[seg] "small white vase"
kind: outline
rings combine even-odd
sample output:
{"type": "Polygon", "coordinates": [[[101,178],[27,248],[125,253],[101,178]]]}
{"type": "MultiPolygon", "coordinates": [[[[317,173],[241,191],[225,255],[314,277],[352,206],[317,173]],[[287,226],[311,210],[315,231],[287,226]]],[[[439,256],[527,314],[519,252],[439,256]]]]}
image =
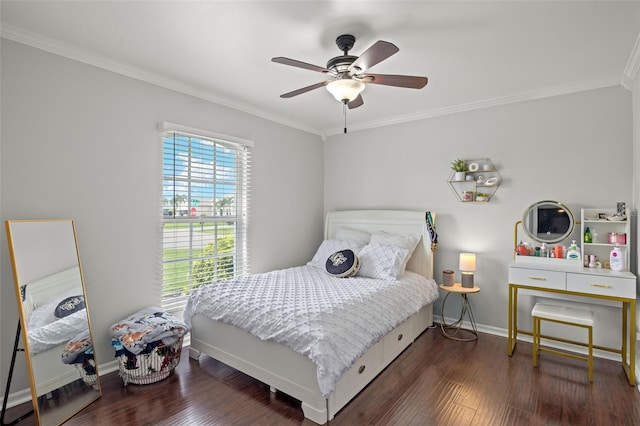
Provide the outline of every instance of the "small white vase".
{"type": "Polygon", "coordinates": [[[465,180],[465,176],[466,172],[462,171],[464,172],[455,172],[454,175],[454,181],[463,181],[465,180]]]}

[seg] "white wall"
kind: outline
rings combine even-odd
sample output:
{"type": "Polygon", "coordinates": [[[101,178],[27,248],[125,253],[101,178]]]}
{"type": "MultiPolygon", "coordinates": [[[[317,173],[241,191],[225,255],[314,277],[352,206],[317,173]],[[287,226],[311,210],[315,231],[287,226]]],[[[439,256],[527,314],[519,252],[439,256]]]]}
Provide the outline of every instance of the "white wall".
{"type": "MultiPolygon", "coordinates": [[[[249,239],[252,271],[257,272],[300,264],[309,260],[322,237],[323,213],[323,148],[321,138],[236,111],[2,39],[1,52],[2,120],[0,153],[0,220],[35,218],[75,218],[98,359],[101,364],[114,360],[107,327],[139,308],[159,304],[159,245],[162,197],[161,190],[161,142],[156,123],[166,120],[254,141],[249,239]]],[[[1,385],[4,389],[18,317],[5,233],[1,232],[0,299],[1,385]]],[[[12,393],[28,387],[23,355],[19,354],[17,369],[11,389],[12,393]]]]}
{"type": "MultiPolygon", "coordinates": [[[[632,119],[631,93],[619,87],[578,93],[330,137],[322,147],[320,138],[245,114],[4,40],[1,47],[0,220],[20,218],[75,217],[100,363],[113,360],[107,329],[113,322],[141,307],[157,303],[160,190],[160,144],[156,122],[167,120],[255,141],[250,236],[252,270],[256,272],[303,263],[312,255],[321,238],[324,211],[357,208],[429,209],[436,212],[440,243],[435,265],[436,277],[442,269],[456,269],[459,251],[475,251],[478,255],[477,283],[483,290],[472,297],[476,320],[487,330],[504,331],[507,323],[507,265],[512,257],[513,224],[529,204],[539,199],[556,199],[567,203],[577,216],[581,207],[612,207],[618,201],[632,202],[632,121],[636,122],[635,146],[639,148],[637,112],[632,119]],[[446,183],[450,161],[456,158],[490,157],[503,176],[503,183],[489,204],[465,204],[458,202],[446,183]]],[[[0,343],[1,387],[5,384],[17,318],[17,311],[4,231],[0,243],[0,343]]],[[[12,392],[28,387],[23,359],[19,356],[12,392]]],[[[604,310],[601,331],[616,326],[617,315],[604,310]]],[[[634,92],[635,111],[640,111],[638,82],[636,77],[634,92]]]]}
{"type": "MultiPolygon", "coordinates": [[[[513,259],[513,228],[525,209],[535,201],[547,199],[561,201],[568,205],[579,221],[580,208],[615,207],[616,201],[624,201],[631,207],[632,193],[632,130],[631,93],[620,86],[502,106],[331,137],[325,144],[325,210],[357,208],[386,208],[431,210],[437,213],[436,225],[439,235],[439,249],[435,259],[435,277],[440,280],[442,269],[457,269],[459,252],[466,251],[477,253],[476,283],[481,287],[480,293],[471,296],[476,321],[484,330],[507,334],[508,263],[513,259]],[[460,203],[447,185],[450,162],[458,158],[490,158],[502,175],[503,182],[489,203],[460,203]]],[[[606,333],[612,327],[619,329],[619,314],[609,308],[598,308],[598,315],[601,320],[594,337],[601,342],[618,337],[618,333],[606,333]]],[[[446,317],[459,315],[459,306],[447,304],[446,317]]],[[[522,302],[520,318],[530,318],[530,309],[522,302]]]]}

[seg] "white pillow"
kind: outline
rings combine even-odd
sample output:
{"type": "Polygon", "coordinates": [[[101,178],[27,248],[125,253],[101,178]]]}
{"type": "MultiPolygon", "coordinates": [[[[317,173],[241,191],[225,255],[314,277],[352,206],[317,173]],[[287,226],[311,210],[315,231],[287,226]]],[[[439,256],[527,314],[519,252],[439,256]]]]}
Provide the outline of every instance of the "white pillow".
{"type": "Polygon", "coordinates": [[[323,241],[317,250],[311,261],[308,262],[307,265],[314,266],[324,269],[326,262],[330,255],[338,251],[343,250],[350,249],[357,255],[363,247],[365,245],[357,241],[349,240],[329,239],[323,241]]]}
{"type": "Polygon", "coordinates": [[[402,266],[402,275],[417,245],[421,238],[421,235],[411,234],[406,235],[392,234],[382,231],[377,231],[372,234],[370,243],[375,243],[375,244],[396,246],[407,250],[407,254],[402,266]]]}
{"type": "Polygon", "coordinates": [[[391,234],[384,231],[375,231],[371,236],[370,243],[373,243],[383,245],[389,245],[396,246],[407,249],[409,252],[409,258],[414,251],[416,246],[421,237],[420,235],[403,235],[391,234]]]}
{"type": "Polygon", "coordinates": [[[361,250],[358,256],[360,259],[360,268],[357,274],[359,276],[379,279],[384,280],[396,280],[404,274],[405,268],[405,259],[408,258],[408,250],[404,248],[392,245],[383,245],[374,243],[370,243],[361,250]]]}
{"type": "Polygon", "coordinates": [[[342,240],[350,240],[359,242],[365,245],[369,243],[371,238],[371,234],[365,231],[358,230],[350,228],[344,227],[339,227],[336,232],[334,238],[342,240]]]}

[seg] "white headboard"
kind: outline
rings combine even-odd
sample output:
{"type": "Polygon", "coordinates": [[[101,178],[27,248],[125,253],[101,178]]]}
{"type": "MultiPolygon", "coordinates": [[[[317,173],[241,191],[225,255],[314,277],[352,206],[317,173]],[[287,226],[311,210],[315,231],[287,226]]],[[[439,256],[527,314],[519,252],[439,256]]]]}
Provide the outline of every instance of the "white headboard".
{"type": "Polygon", "coordinates": [[[79,268],[76,266],[32,282],[27,284],[25,298],[23,305],[27,317],[36,308],[63,296],[83,294],[83,289],[80,275],[79,268]]]}
{"type": "MultiPolygon", "coordinates": [[[[343,227],[371,232],[379,230],[394,234],[405,234],[422,235],[422,239],[419,243],[407,265],[407,269],[420,274],[428,278],[433,278],[433,255],[430,238],[426,225],[425,212],[394,210],[352,210],[331,212],[327,213],[325,228],[325,239],[332,238],[338,228],[343,227]]],[[[435,213],[431,212],[434,221],[435,213]]]]}

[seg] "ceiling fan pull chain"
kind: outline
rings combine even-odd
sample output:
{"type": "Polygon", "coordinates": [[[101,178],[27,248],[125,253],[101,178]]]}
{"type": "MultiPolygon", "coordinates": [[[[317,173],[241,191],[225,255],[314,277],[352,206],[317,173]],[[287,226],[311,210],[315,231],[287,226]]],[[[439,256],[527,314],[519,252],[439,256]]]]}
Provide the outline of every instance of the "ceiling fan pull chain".
{"type": "Polygon", "coordinates": [[[346,118],[346,114],[347,100],[343,101],[343,106],[344,124],[344,134],[348,133],[347,132],[346,118]]]}

